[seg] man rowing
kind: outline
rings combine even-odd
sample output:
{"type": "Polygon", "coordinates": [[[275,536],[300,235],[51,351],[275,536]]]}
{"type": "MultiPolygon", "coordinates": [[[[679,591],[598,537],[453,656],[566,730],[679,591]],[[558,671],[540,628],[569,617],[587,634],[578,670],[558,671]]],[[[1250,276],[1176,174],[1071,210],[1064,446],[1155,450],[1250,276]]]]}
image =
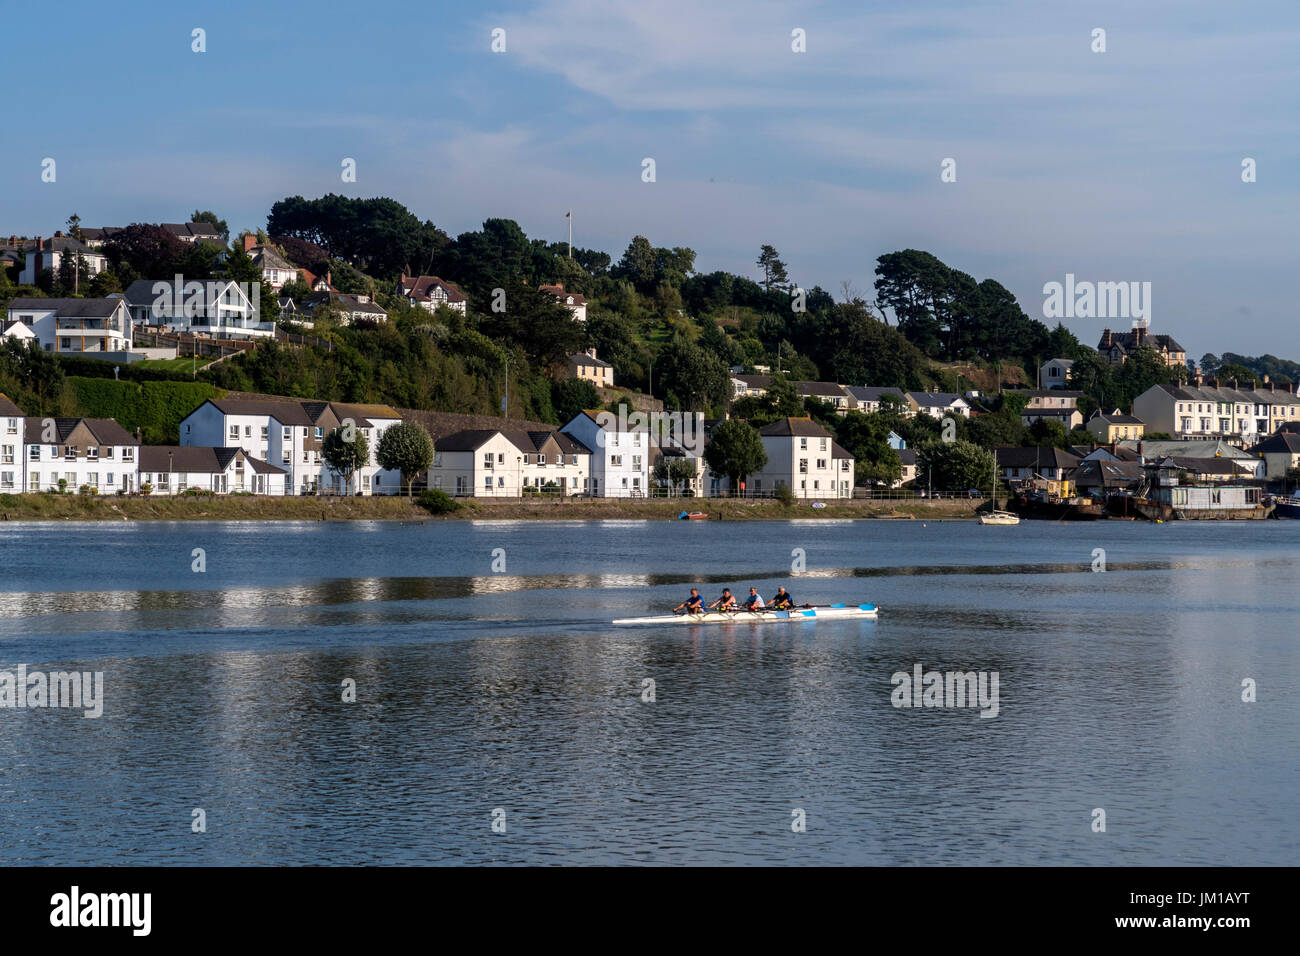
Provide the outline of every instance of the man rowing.
{"type": "Polygon", "coordinates": [[[720,598],[708,606],[710,610],[716,607],[719,611],[734,611],[737,607],[736,600],[729,588],[724,588],[720,598]]]}
{"type": "Polygon", "coordinates": [[[690,597],[673,609],[674,614],[684,609],[686,613],[691,614],[703,613],[703,600],[696,588],[690,588],[690,597]]]}
{"type": "Polygon", "coordinates": [[[744,608],[749,611],[754,612],[758,612],[763,610],[765,605],[763,600],[754,587],[749,588],[749,595],[744,603],[744,608]]]}
{"type": "Polygon", "coordinates": [[[776,593],[771,606],[775,609],[788,610],[794,606],[793,598],[782,585],[776,593]]]}

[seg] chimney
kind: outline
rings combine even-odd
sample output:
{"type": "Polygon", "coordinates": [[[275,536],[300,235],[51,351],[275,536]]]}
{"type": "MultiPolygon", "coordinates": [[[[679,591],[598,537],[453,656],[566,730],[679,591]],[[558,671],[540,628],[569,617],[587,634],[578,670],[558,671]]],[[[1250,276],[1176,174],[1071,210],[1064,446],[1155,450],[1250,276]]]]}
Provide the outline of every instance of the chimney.
{"type": "Polygon", "coordinates": [[[327,269],[326,277],[326,281],[327,287],[332,288],[332,271],[327,269]]]}
{"type": "Polygon", "coordinates": [[[255,235],[249,234],[243,237],[243,247],[245,252],[249,251],[257,245],[257,240],[255,235]]]}
{"type": "Polygon", "coordinates": [[[1135,341],[1135,345],[1140,346],[1145,343],[1145,337],[1146,329],[1144,325],[1137,325],[1134,331],[1135,341]]]}
{"type": "Polygon", "coordinates": [[[597,358],[597,349],[594,347],[586,349],[586,354],[594,359],[597,358]]]}
{"type": "Polygon", "coordinates": [[[1109,347],[1112,343],[1112,331],[1108,328],[1103,328],[1102,341],[1104,347],[1109,347]]]}

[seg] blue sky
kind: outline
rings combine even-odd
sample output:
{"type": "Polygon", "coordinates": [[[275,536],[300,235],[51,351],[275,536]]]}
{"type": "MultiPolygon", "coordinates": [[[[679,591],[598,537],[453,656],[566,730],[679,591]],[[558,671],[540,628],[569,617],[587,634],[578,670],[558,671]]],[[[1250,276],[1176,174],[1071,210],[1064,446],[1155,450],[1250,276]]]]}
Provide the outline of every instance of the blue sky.
{"type": "MultiPolygon", "coordinates": [[[[1031,316],[1042,317],[1043,284],[1073,273],[1079,280],[1152,282],[1152,331],[1173,334],[1193,356],[1227,350],[1300,359],[1291,290],[1296,270],[1300,8],[1291,0],[1221,4],[1144,1],[777,3],[760,0],[541,0],[506,4],[226,2],[210,9],[148,0],[129,4],[6,4],[3,23],[7,116],[0,138],[0,234],[51,234],[75,210],[87,226],[182,220],[196,207],[215,209],[235,229],[261,226],[272,202],[289,194],[390,195],[455,236],[493,215],[515,218],[533,237],[566,238],[565,209],[574,209],[576,243],[619,254],[633,235],[696,249],[698,267],[753,274],[759,243],[776,244],[800,284],[838,292],[843,279],[869,292],[877,255],[918,247],[977,277],[1002,280],[1031,316]],[[357,183],[340,182],[342,158],[357,160],[357,183]],[[39,181],[44,157],[57,160],[57,182],[39,181]],[[191,29],[206,30],[207,53],[191,52],[191,29]],[[956,159],[957,182],[940,182],[940,162],[956,159]],[[1240,181],[1244,157],[1256,159],[1258,182],[1240,181]],[[656,160],[657,182],[641,182],[642,158],[656,160]],[[1107,52],[1091,52],[1093,28],[1106,29],[1107,52]],[[506,53],[489,50],[495,27],[506,29],[506,53]],[[807,53],[790,50],[794,28],[806,30],[807,53]]],[[[1067,322],[1089,344],[1096,343],[1103,319],[1067,322]]]]}

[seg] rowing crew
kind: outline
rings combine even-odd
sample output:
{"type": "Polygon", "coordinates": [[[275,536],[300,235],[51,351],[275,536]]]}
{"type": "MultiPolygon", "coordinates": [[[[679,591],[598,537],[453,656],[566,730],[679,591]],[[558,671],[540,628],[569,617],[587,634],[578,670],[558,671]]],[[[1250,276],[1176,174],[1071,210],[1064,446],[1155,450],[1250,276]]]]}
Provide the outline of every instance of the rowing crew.
{"type": "MultiPolygon", "coordinates": [[[[715,601],[707,606],[707,610],[717,609],[723,612],[779,610],[786,610],[796,607],[791,594],[782,586],[778,590],[771,604],[766,604],[755,588],[751,587],[747,598],[739,604],[729,588],[724,588],[721,596],[715,601]]],[[[699,614],[707,611],[697,588],[691,588],[690,595],[684,602],[673,609],[674,614],[683,611],[688,614],[699,614]]]]}

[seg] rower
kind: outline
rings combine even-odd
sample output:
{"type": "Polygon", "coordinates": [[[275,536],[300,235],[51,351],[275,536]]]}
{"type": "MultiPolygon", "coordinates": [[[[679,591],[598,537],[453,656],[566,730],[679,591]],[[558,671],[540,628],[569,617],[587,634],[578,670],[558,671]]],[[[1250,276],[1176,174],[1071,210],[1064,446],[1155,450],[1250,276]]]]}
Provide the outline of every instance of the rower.
{"type": "Polygon", "coordinates": [[[789,609],[794,606],[792,597],[782,585],[775,595],[771,606],[776,609],[789,609]]]}
{"type": "Polygon", "coordinates": [[[728,588],[724,588],[723,592],[719,599],[708,606],[710,610],[715,607],[723,611],[736,609],[736,600],[728,588]]]}
{"type": "Polygon", "coordinates": [[[762,611],[765,605],[763,600],[754,587],[749,588],[749,595],[744,604],[745,609],[751,611],[762,611]]]}
{"type": "Polygon", "coordinates": [[[690,588],[690,597],[673,609],[674,613],[685,609],[688,614],[702,613],[703,609],[703,602],[697,588],[690,588]]]}

